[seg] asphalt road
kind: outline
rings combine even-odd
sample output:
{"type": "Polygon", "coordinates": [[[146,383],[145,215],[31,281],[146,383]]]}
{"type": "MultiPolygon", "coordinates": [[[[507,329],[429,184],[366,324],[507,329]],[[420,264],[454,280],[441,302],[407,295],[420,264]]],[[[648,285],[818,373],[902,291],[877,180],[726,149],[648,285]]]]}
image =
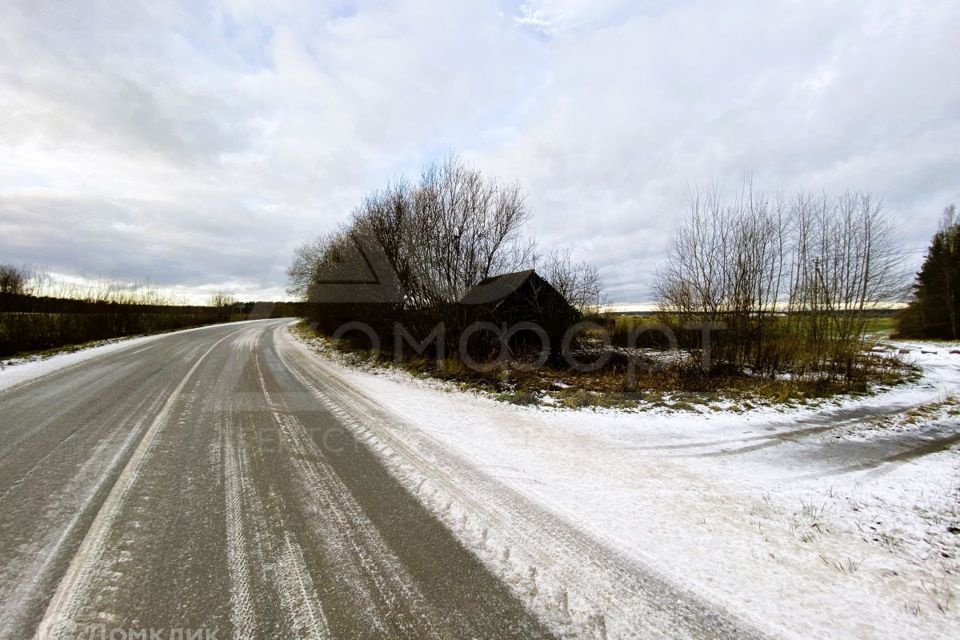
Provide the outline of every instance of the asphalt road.
{"type": "Polygon", "coordinates": [[[277,350],[276,339],[288,321],[261,321],[176,333],[93,359],[0,392],[0,638],[161,637],[207,638],[540,637],[548,633],[499,582],[389,474],[371,451],[303,385],[304,372],[277,350]]]}

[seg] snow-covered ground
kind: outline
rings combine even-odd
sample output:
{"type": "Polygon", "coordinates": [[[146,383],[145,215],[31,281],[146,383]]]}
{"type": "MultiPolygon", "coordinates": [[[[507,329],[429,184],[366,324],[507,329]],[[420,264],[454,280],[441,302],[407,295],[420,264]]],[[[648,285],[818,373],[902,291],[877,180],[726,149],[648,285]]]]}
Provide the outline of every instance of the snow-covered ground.
{"type": "Polygon", "coordinates": [[[387,462],[482,560],[561,633],[617,637],[634,633],[646,612],[617,586],[603,583],[619,575],[590,556],[562,558],[582,547],[567,546],[557,529],[536,534],[531,523],[497,502],[496,486],[523,497],[643,571],[663,591],[694,594],[773,636],[803,638],[912,638],[957,637],[960,632],[960,425],[960,355],[957,343],[896,344],[924,373],[918,382],[874,395],[790,411],[762,408],[746,412],[629,412],[519,407],[395,370],[349,367],[328,351],[322,365],[399,420],[373,429],[374,419],[356,421],[387,462]],[[436,452],[447,449],[491,482],[482,481],[436,452]]]}

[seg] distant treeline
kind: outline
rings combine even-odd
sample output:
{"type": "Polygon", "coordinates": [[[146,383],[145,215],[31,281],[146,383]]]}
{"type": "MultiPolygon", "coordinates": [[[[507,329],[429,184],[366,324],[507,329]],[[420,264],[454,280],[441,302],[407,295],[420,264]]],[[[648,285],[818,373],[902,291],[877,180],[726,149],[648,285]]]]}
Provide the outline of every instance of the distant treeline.
{"type": "Polygon", "coordinates": [[[155,333],[211,324],[253,319],[283,317],[296,317],[307,314],[304,303],[280,303],[260,302],[236,303],[220,306],[187,306],[132,304],[32,296],[22,294],[0,293],[0,357],[4,357],[119,337],[155,333]]]}

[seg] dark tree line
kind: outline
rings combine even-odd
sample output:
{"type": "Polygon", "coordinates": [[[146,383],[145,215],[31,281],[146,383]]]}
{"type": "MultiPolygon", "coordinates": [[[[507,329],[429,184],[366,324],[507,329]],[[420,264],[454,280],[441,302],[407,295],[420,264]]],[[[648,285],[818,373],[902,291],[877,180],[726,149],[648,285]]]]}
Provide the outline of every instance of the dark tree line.
{"type": "Polygon", "coordinates": [[[908,306],[898,317],[898,334],[904,337],[950,339],[960,339],[960,220],[955,206],[951,205],[944,211],[940,226],[932,240],[925,259],[915,279],[913,298],[908,306]]]}

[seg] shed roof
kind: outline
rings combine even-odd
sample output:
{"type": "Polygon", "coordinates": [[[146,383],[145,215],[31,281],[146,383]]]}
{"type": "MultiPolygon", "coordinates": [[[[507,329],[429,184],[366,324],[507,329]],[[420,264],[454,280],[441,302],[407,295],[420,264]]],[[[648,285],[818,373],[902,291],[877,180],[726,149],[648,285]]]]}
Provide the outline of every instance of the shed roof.
{"type": "Polygon", "coordinates": [[[461,304],[483,304],[499,300],[511,294],[523,285],[527,280],[536,275],[533,269],[492,276],[484,279],[469,290],[461,300],[461,304]]]}

